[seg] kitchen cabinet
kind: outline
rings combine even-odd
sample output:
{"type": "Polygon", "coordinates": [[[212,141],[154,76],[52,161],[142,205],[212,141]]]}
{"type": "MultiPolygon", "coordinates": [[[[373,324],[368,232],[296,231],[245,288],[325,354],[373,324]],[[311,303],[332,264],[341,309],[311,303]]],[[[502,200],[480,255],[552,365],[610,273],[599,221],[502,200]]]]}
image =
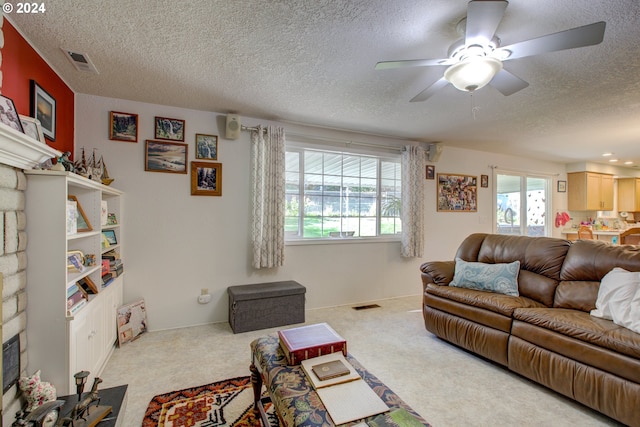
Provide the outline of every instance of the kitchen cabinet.
{"type": "Polygon", "coordinates": [[[568,209],[575,211],[602,211],[613,210],[613,186],[614,182],[613,175],[590,172],[577,172],[568,174],[568,209]]]}
{"type": "Polygon", "coordinates": [[[618,211],[636,212],[640,212],[640,178],[618,178],[618,211]]]}

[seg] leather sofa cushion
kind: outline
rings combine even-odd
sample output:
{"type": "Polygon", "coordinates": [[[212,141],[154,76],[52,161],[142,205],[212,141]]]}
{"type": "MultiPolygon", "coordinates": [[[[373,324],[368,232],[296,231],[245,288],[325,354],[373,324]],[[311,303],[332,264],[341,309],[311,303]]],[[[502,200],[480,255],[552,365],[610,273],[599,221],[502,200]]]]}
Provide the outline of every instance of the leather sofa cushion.
{"type": "Polygon", "coordinates": [[[585,312],[589,312],[594,309],[598,294],[599,286],[600,282],[594,281],[562,281],[556,289],[555,297],[553,306],[557,308],[566,308],[580,310],[585,312]]]}
{"type": "Polygon", "coordinates": [[[538,302],[523,296],[515,297],[497,293],[447,286],[440,286],[429,284],[426,289],[426,293],[459,302],[469,306],[476,307],[498,313],[504,316],[511,317],[515,309],[519,308],[544,307],[544,305],[538,302]]]}
{"type": "Polygon", "coordinates": [[[420,268],[422,272],[422,279],[425,286],[430,283],[434,283],[440,285],[446,285],[453,279],[455,270],[455,261],[434,261],[432,262],[427,262],[422,264],[420,268]]]}
{"type": "Polygon", "coordinates": [[[640,246],[627,245],[615,246],[604,242],[593,240],[578,240],[573,243],[567,253],[562,269],[560,277],[562,281],[601,281],[604,276],[615,267],[619,267],[629,271],[640,271],[640,246]]]}
{"type": "Polygon", "coordinates": [[[640,335],[626,328],[619,326],[608,320],[598,318],[581,311],[568,309],[554,308],[519,308],[514,310],[513,318],[572,338],[577,340],[620,353],[636,359],[640,360],[640,335]]]}

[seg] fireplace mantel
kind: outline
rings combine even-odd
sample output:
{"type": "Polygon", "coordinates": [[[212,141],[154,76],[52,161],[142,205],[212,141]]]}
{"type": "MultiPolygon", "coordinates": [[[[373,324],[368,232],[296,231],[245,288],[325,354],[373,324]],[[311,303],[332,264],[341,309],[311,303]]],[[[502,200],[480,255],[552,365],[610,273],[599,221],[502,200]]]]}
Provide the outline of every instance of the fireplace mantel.
{"type": "Polygon", "coordinates": [[[42,143],[18,131],[11,128],[3,123],[0,123],[0,163],[22,169],[33,169],[38,165],[47,160],[56,157],[60,157],[62,153],[50,147],[44,143],[42,143]]]}

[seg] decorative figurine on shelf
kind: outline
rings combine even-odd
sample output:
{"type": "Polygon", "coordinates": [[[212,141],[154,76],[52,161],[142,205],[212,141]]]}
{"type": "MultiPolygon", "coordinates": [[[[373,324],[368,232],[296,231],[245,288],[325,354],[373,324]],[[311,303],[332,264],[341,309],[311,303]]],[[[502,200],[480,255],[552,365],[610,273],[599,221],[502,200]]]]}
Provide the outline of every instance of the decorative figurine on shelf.
{"type": "MultiPolygon", "coordinates": [[[[62,165],[63,169],[67,171],[73,172],[74,170],[74,166],[72,162],[69,158],[71,154],[71,152],[69,151],[65,151],[57,160],[57,165],[62,165]]],[[[62,170],[58,167],[54,167],[53,170],[62,170]]]]}

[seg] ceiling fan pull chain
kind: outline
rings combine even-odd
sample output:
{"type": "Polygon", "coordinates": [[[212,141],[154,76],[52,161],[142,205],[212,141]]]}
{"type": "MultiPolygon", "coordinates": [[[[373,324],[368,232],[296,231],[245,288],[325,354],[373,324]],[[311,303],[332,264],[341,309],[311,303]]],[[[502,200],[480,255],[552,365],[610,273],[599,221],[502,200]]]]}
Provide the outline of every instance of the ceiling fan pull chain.
{"type": "Polygon", "coordinates": [[[471,109],[472,117],[474,121],[478,118],[477,117],[476,115],[480,108],[475,105],[475,101],[473,96],[473,92],[470,92],[470,105],[471,109]]]}

